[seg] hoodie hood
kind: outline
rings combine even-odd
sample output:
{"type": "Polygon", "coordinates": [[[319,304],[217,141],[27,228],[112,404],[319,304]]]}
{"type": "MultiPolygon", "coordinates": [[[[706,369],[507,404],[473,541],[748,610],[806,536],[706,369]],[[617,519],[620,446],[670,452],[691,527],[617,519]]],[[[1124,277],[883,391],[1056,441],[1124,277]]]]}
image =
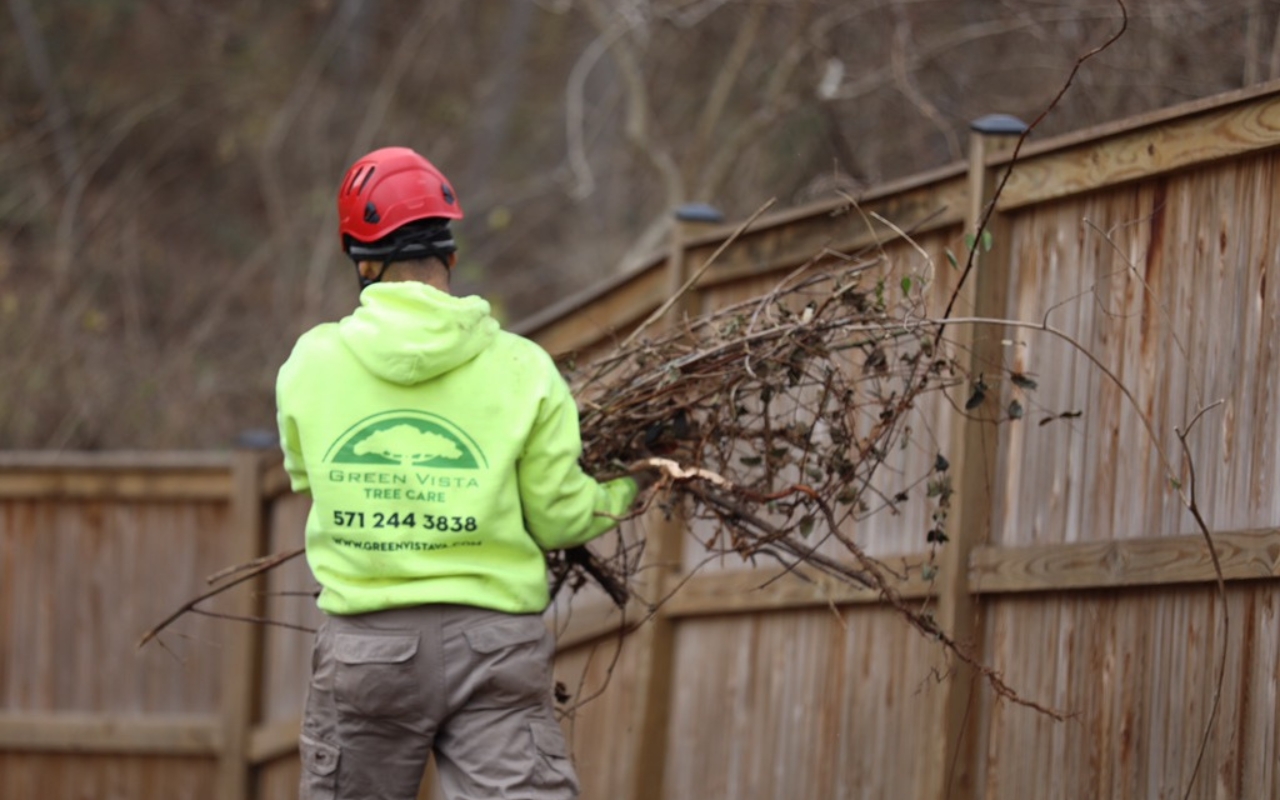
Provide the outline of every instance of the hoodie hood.
{"type": "Polygon", "coordinates": [[[384,380],[403,385],[418,384],[442,375],[471,360],[492,343],[499,329],[497,321],[491,316],[489,303],[478,296],[455,297],[422,283],[414,282],[375,283],[362,291],[360,307],[338,323],[340,338],[367,369],[384,380]]]}

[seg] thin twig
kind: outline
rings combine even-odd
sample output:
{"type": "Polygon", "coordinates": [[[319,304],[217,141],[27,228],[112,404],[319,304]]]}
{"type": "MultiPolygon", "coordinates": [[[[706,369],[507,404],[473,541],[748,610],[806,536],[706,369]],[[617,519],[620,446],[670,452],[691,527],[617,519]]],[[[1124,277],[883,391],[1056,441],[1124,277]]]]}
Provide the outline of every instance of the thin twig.
{"type": "Polygon", "coordinates": [[[1222,402],[1218,401],[1208,406],[1200,409],[1184,429],[1177,430],[1187,469],[1188,477],[1184,502],[1207,546],[1215,572],[1217,593],[1221,607],[1222,639],[1214,691],[1209,713],[1183,799],[1189,799],[1202,763],[1219,709],[1224,686],[1230,624],[1230,616],[1227,604],[1225,580],[1219,557],[1208,526],[1199,509],[1197,499],[1196,474],[1187,439],[1190,432],[1205,413],[1222,402]]]}
{"type": "Polygon", "coordinates": [[[222,620],[245,622],[288,629],[314,634],[317,630],[308,626],[260,616],[240,615],[213,611],[194,607],[188,610],[194,614],[222,620]]]}
{"type": "MultiPolygon", "coordinates": [[[[1129,20],[1127,8],[1123,0],[1115,0],[1121,11],[1121,24],[1118,30],[1104,42],[1081,56],[1076,60],[1068,76],[1052,100],[1018,137],[1004,172],[984,210],[976,230],[972,232],[974,245],[970,248],[965,266],[949,299],[942,318],[949,318],[960,295],[960,291],[973,269],[982,236],[988,228],[998,202],[1019,159],[1024,143],[1028,137],[1059,104],[1085,62],[1097,56],[1115,44],[1127,32],[1129,20]]],[[[936,335],[935,345],[940,342],[943,330],[939,328],[936,335]]]]}
{"type": "Polygon", "coordinates": [[[142,636],[136,647],[141,648],[158,635],[173,622],[188,612],[205,613],[196,609],[197,604],[209,599],[274,568],[304,553],[306,548],[299,548],[295,550],[286,551],[264,559],[255,559],[257,566],[247,567],[235,567],[223,571],[229,574],[241,573],[235,579],[221,586],[203,593],[187,601],[142,636]]]}

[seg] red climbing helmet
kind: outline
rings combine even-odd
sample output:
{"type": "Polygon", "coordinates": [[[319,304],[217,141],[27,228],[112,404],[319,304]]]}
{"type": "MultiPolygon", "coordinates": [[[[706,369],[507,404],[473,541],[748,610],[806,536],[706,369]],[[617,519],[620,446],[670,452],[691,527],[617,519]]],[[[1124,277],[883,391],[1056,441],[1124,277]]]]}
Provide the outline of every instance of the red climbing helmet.
{"type": "Polygon", "coordinates": [[[344,251],[353,258],[377,258],[380,250],[376,243],[387,240],[390,234],[410,223],[427,219],[453,220],[462,218],[463,214],[451,185],[442,173],[426,159],[411,149],[403,147],[388,147],[373,151],[355,162],[346,173],[338,197],[339,231],[344,251]]]}

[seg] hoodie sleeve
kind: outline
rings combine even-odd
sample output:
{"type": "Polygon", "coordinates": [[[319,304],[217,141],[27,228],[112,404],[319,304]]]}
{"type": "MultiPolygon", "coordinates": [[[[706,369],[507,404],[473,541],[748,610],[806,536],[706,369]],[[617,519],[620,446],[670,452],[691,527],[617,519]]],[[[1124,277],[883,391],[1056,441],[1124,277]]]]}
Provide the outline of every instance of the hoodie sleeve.
{"type": "Polygon", "coordinates": [[[277,419],[281,449],[283,453],[283,466],[289,476],[292,490],[299,493],[310,493],[310,485],[296,421],[288,409],[290,389],[290,362],[286,362],[279,371],[276,388],[277,400],[277,419]]]}
{"type": "Polygon", "coordinates": [[[517,468],[517,479],[527,530],[543,550],[555,550],[583,544],[616,526],[618,517],[624,514],[636,497],[637,485],[631,478],[625,477],[602,483],[587,475],[579,465],[582,447],[577,409],[567,385],[548,358],[549,384],[540,403],[537,416],[517,468]]]}

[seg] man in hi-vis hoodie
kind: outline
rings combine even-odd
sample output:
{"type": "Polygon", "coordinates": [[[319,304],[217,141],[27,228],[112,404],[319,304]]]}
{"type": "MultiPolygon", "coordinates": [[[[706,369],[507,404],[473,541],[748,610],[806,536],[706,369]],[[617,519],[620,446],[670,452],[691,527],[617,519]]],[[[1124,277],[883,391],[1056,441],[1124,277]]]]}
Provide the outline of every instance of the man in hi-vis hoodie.
{"type": "Polygon", "coordinates": [[[581,440],[575,402],[550,357],[534,343],[500,329],[485,299],[450,295],[449,271],[457,260],[449,223],[463,215],[449,181],[426,159],[407,148],[383,148],[355,162],[344,178],[338,200],[342,246],[356,266],[362,288],[359,308],[339,322],[322,324],[301,336],[277,380],[278,421],[287,470],[295,491],[310,493],[313,502],[306,528],[307,560],[322,589],[317,603],[327,616],[317,635],[300,745],[303,800],[414,799],[426,764],[433,752],[447,798],[573,798],[578,784],[551,703],[552,637],[541,616],[549,601],[544,551],[580,545],[614,527],[636,499],[638,484],[632,477],[599,483],[580,469],[581,440]]]}

